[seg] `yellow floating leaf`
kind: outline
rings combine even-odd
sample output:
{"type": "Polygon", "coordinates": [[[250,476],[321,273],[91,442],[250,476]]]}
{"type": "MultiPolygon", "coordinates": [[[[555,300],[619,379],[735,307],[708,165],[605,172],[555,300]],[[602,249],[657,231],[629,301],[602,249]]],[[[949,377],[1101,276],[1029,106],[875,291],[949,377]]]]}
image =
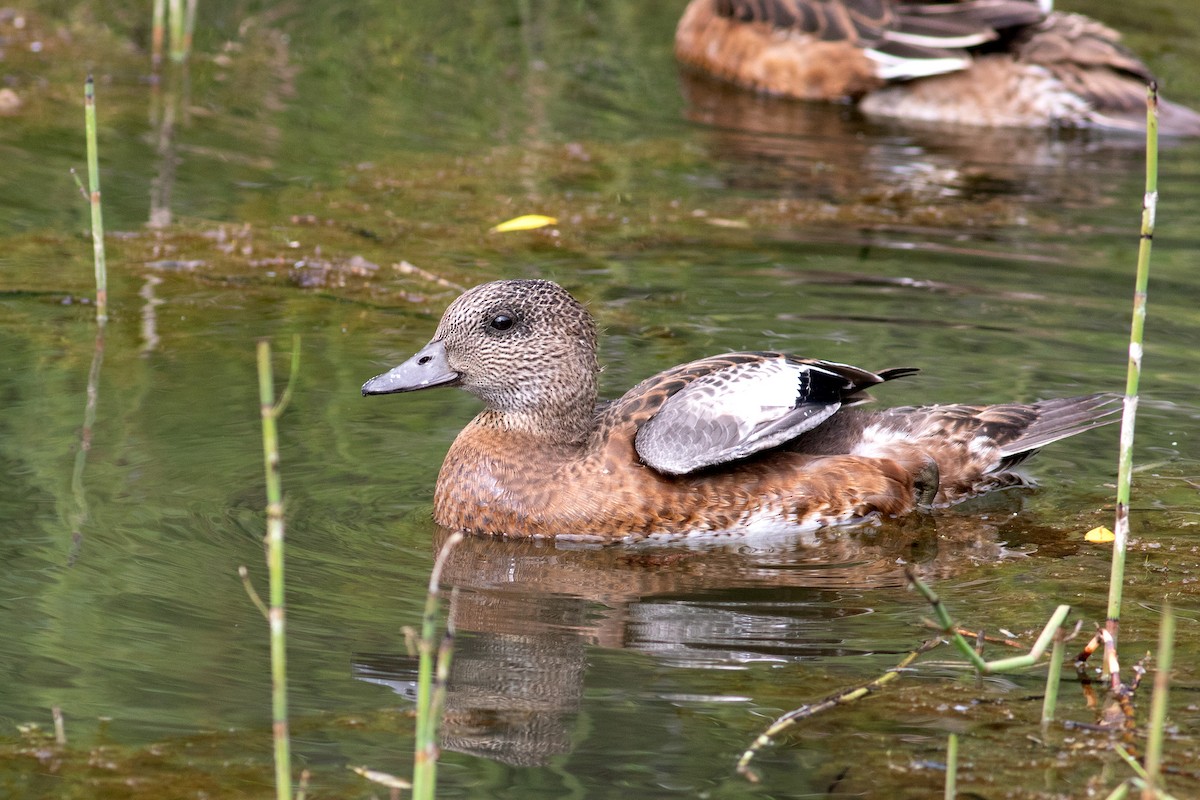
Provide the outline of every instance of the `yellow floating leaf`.
{"type": "Polygon", "coordinates": [[[1099,526],[1087,532],[1084,537],[1086,541],[1093,543],[1109,543],[1115,540],[1115,533],[1105,526],[1099,526]]]}
{"type": "Polygon", "coordinates": [[[536,214],[529,214],[510,219],[491,228],[489,232],[507,232],[531,230],[556,224],[557,218],[536,214]]]}

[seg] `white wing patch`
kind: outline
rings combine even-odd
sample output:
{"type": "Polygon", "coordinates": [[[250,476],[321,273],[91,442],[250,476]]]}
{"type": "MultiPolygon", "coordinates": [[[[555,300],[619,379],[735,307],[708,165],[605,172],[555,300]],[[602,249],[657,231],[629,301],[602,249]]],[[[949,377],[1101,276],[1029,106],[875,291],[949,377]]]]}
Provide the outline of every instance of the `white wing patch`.
{"type": "Polygon", "coordinates": [[[641,426],[635,441],[638,454],[646,464],[666,474],[684,474],[703,467],[738,459],[783,443],[820,424],[841,407],[838,401],[809,402],[807,388],[809,370],[844,381],[838,374],[817,367],[776,358],[733,365],[696,379],[666,401],[653,418],[641,426]]]}
{"type": "Polygon", "coordinates": [[[799,370],[781,360],[775,360],[734,366],[699,379],[676,396],[681,398],[686,394],[688,403],[704,402],[702,413],[713,416],[728,416],[736,420],[740,435],[748,436],[756,429],[776,420],[796,406],[799,398],[799,370]]]}
{"type": "Polygon", "coordinates": [[[931,76],[963,70],[970,66],[972,60],[967,57],[951,57],[920,59],[901,57],[869,49],[864,52],[875,64],[875,75],[882,80],[904,80],[931,76]]]}

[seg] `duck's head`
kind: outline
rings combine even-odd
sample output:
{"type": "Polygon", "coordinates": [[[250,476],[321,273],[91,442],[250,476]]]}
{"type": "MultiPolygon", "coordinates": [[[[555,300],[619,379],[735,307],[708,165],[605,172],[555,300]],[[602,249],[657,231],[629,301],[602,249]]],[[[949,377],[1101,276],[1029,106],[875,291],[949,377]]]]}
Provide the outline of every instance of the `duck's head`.
{"type": "Polygon", "coordinates": [[[596,328],[589,311],[558,284],[543,280],[507,280],[483,284],[465,292],[447,308],[431,341],[404,363],[364,383],[362,395],[388,394],[444,386],[459,386],[483,400],[489,409],[519,418],[584,413],[590,419],[596,396],[596,328]]]}

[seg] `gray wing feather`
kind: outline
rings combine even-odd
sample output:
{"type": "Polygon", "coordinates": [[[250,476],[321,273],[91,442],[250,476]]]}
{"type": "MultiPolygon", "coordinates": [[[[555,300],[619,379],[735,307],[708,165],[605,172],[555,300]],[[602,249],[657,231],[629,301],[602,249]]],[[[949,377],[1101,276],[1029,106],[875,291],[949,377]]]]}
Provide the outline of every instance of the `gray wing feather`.
{"type": "Polygon", "coordinates": [[[781,444],[817,426],[841,407],[840,397],[829,397],[818,400],[808,398],[806,374],[811,370],[821,368],[780,359],[733,365],[697,379],[669,398],[652,418],[639,429],[635,441],[636,450],[644,463],[663,473],[684,474],[705,467],[738,459],[781,444]]]}

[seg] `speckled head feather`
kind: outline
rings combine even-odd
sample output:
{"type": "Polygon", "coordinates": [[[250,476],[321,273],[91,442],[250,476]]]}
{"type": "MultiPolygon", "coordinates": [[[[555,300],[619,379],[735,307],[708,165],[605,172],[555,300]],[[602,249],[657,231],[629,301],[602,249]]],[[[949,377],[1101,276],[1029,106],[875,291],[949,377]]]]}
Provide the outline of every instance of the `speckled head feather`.
{"type": "Polygon", "coordinates": [[[433,339],[442,341],[449,366],[460,375],[459,385],[485,402],[495,423],[527,430],[550,431],[579,438],[591,428],[591,410],[596,400],[596,327],[586,308],[556,283],[543,280],[508,280],[484,284],[469,290],[453,302],[445,312],[433,339]]]}

